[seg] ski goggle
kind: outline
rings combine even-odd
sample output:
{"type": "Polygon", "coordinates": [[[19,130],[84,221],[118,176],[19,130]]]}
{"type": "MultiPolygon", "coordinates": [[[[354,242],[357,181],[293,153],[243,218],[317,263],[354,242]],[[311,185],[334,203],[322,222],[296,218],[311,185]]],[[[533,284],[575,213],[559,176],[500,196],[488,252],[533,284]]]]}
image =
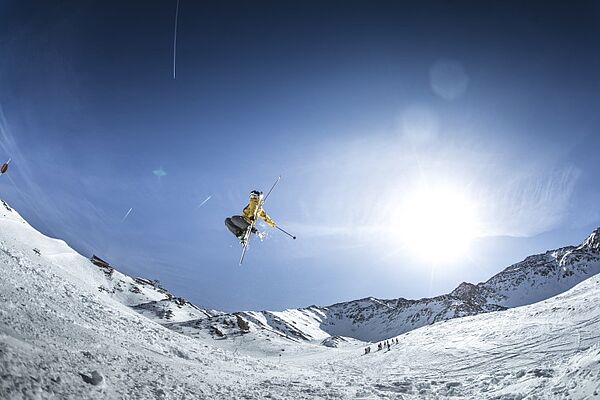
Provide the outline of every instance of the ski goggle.
{"type": "Polygon", "coordinates": [[[250,198],[260,199],[258,198],[262,197],[262,193],[257,191],[254,191],[250,193],[250,198]]]}

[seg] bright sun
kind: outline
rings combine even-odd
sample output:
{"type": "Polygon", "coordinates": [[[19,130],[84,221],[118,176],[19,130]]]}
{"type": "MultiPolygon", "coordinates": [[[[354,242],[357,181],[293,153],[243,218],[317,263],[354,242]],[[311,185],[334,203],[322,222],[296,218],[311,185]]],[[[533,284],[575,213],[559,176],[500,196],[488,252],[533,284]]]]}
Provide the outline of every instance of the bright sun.
{"type": "Polygon", "coordinates": [[[460,191],[454,188],[446,186],[438,186],[436,187],[420,187],[411,192],[401,204],[398,225],[400,238],[407,249],[411,251],[418,258],[437,263],[456,261],[462,258],[468,251],[472,240],[476,237],[477,225],[477,215],[476,204],[460,191]]]}

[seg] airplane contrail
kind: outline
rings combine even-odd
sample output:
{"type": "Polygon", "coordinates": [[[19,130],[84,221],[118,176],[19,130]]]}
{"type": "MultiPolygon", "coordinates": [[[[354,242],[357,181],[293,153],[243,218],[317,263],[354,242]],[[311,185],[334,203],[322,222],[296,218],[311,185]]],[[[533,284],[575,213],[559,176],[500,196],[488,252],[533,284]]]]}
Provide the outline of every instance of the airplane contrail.
{"type": "Polygon", "coordinates": [[[128,217],[132,210],[132,209],[131,207],[122,219],[122,222],[124,222],[127,217],[128,217]]]}
{"type": "Polygon", "coordinates": [[[199,208],[203,206],[207,201],[211,199],[211,196],[209,196],[196,208],[199,208]]]}
{"type": "Polygon", "coordinates": [[[177,0],[175,19],[174,30],[173,51],[173,79],[176,79],[176,54],[177,40],[178,20],[179,4],[179,0],[177,0]]]}

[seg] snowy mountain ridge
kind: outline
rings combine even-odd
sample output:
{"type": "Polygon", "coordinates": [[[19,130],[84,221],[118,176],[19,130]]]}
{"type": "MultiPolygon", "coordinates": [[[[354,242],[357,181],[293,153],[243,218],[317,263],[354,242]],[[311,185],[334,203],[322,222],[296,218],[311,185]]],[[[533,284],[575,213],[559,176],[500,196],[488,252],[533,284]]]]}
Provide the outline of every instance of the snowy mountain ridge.
{"type": "Polygon", "coordinates": [[[63,241],[47,238],[30,226],[18,213],[3,202],[5,209],[2,215],[9,221],[22,223],[27,234],[41,236],[53,243],[59,242],[64,249],[60,255],[50,254],[40,245],[39,256],[59,262],[65,258],[76,258],[88,274],[94,272],[97,290],[104,293],[140,314],[173,330],[191,336],[211,337],[217,339],[246,334],[262,337],[281,337],[293,341],[315,341],[330,345],[332,337],[343,337],[373,342],[386,339],[436,322],[530,304],[546,299],[563,292],[589,277],[600,272],[600,228],[596,229],[580,246],[569,246],[528,257],[524,260],[508,267],[485,282],[476,284],[464,282],[448,294],[415,300],[403,299],[379,299],[371,297],[325,306],[314,305],[304,308],[279,311],[247,311],[231,313],[202,308],[172,294],[152,280],[127,276],[100,258],[93,256],[91,262],[70,249],[63,241]]]}
{"type": "Polygon", "coordinates": [[[118,271],[108,263],[102,264],[94,261],[94,255],[90,261],[104,273],[104,279],[98,287],[99,291],[105,293],[144,316],[157,322],[180,322],[202,318],[211,317],[221,313],[214,310],[203,309],[182,298],[176,296],[160,286],[158,282],[139,277],[131,277],[118,271]]]}
{"type": "Polygon", "coordinates": [[[372,297],[325,306],[312,306],[305,308],[280,311],[250,311],[218,315],[200,320],[169,324],[170,328],[189,335],[196,335],[198,330],[208,331],[216,337],[252,332],[269,331],[292,340],[325,340],[330,337],[348,337],[371,342],[383,340],[436,322],[536,303],[566,291],[584,280],[600,272],[600,228],[596,228],[581,245],[561,248],[530,256],[524,260],[508,267],[485,282],[476,284],[464,282],[448,294],[416,300],[409,300],[402,298],[386,300],[372,297]],[[238,318],[245,319],[249,325],[248,329],[239,329],[238,318]]]}

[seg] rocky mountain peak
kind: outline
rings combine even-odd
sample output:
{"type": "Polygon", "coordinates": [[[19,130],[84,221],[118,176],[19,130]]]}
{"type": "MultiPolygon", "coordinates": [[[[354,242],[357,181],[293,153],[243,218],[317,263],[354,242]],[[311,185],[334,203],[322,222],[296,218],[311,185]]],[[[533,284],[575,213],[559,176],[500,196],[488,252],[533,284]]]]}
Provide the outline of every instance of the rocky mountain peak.
{"type": "Polygon", "coordinates": [[[585,248],[594,252],[600,252],[600,227],[593,231],[583,243],[581,247],[585,248]]]}
{"type": "Polygon", "coordinates": [[[465,300],[471,298],[477,291],[477,286],[471,283],[466,282],[462,282],[459,286],[450,293],[451,296],[459,298],[465,300]]]}

